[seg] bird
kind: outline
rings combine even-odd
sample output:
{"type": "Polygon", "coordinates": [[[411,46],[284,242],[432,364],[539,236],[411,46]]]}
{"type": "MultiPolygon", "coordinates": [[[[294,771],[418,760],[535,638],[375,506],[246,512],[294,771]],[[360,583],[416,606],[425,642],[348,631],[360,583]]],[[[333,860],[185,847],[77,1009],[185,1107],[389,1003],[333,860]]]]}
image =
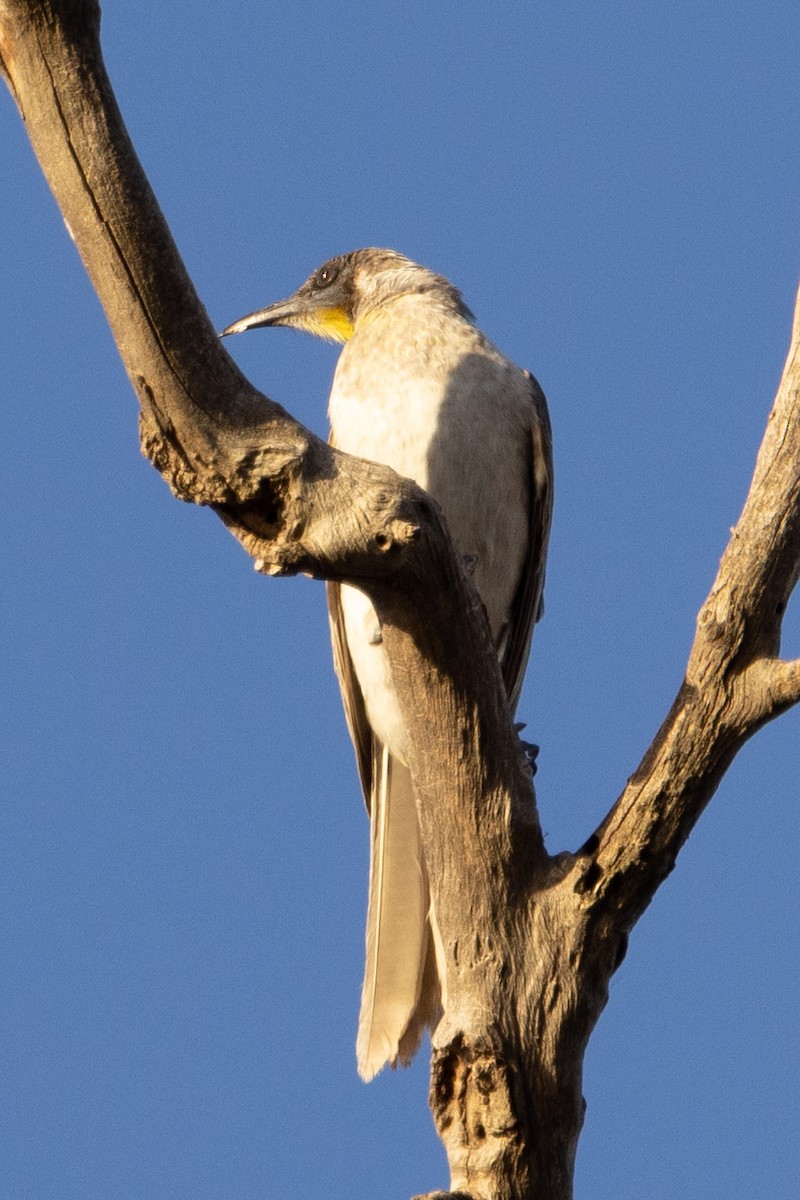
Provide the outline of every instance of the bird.
{"type": "MultiPolygon", "coordinates": [[[[546,399],[534,376],[505,357],[478,327],[459,290],[441,275],[390,249],[364,248],[328,259],[287,299],[257,310],[228,325],[222,336],[262,327],[287,326],[342,344],[329,397],[330,441],[340,450],[387,465],[424,488],[441,505],[452,537],[469,568],[485,607],[512,714],[518,701],[535,623],[541,615],[553,496],[552,438],[546,399]]],[[[358,1073],[367,1081],[386,1065],[409,1064],[427,1028],[434,1029],[446,1003],[444,950],[431,897],[413,785],[407,762],[407,737],[383,644],[379,619],[363,591],[335,581],[326,585],[333,656],[371,825],[365,966],[356,1047],[358,1073]]]]}

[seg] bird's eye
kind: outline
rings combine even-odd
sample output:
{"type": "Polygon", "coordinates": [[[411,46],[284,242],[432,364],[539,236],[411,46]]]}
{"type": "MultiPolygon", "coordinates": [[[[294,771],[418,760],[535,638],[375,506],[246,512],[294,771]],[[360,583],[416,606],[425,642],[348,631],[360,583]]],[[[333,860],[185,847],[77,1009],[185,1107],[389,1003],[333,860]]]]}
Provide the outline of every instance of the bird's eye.
{"type": "Polygon", "coordinates": [[[325,264],[317,273],[315,281],[317,286],[321,288],[328,287],[336,278],[338,274],[338,269],[335,265],[329,264],[325,264]]]}

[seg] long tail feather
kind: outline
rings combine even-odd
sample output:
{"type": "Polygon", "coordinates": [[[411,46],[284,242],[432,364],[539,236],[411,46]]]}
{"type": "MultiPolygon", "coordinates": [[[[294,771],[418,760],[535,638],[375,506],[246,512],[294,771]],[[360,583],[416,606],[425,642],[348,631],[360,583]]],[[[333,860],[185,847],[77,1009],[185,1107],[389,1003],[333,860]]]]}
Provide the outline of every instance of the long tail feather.
{"type": "Polygon", "coordinates": [[[363,1079],[369,1080],[387,1063],[408,1062],[418,1046],[426,1025],[434,1018],[439,999],[430,995],[436,988],[436,971],[426,970],[430,946],[428,881],[423,857],[414,796],[409,771],[383,748],[375,766],[371,810],[371,857],[366,942],[366,960],[357,1043],[358,1070],[363,1079]]]}

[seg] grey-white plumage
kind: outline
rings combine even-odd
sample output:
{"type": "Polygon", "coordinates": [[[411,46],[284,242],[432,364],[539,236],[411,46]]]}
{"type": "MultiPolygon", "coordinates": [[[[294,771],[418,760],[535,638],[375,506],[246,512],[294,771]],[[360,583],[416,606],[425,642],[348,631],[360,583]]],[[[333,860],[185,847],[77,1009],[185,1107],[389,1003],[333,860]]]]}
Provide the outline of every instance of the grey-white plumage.
{"type": "MultiPolygon", "coordinates": [[[[519,695],[534,623],[540,612],[552,502],[552,464],[549,422],[544,398],[533,377],[507,360],[477,328],[458,291],[447,280],[391,251],[368,249],[326,262],[289,300],[252,314],[225,330],[230,333],[264,324],[290,324],[346,342],[337,365],[329,402],[332,442],[345,451],[386,464],[426,488],[441,505],[458,548],[474,563],[474,579],[486,609],[513,710],[519,695]]],[[[358,1071],[368,1080],[386,1063],[407,1062],[415,1053],[425,1027],[434,1023],[442,1003],[443,969],[411,779],[406,765],[406,735],[375,613],[363,592],[333,583],[328,589],[334,659],[371,819],[371,855],[366,962],[357,1045],[358,1071]]]]}

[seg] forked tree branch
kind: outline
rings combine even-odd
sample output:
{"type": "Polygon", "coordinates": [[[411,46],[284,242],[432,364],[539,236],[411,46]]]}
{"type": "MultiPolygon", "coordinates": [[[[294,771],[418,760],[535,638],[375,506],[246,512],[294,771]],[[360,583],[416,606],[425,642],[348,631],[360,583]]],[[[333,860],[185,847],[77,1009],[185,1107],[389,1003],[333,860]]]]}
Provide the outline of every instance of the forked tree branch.
{"type": "Polygon", "coordinates": [[[220,345],[188,277],[127,136],[102,63],[96,0],[0,0],[0,67],[25,121],[31,141],[103,305],[126,368],[141,403],[142,446],[178,496],[213,508],[266,574],[306,573],[355,583],[370,596],[383,622],[384,642],[407,727],[426,856],[445,951],[448,999],[445,1015],[434,1035],[431,1106],[450,1160],[453,1194],[488,1200],[569,1200],[574,1153],[582,1121],[581,1072],[585,1045],[606,1000],[609,978],[623,957],[627,933],[656,891],[737,750],[758,727],[800,699],[800,663],[779,660],[781,619],[800,570],[800,309],[796,316],[791,350],[745,506],[700,617],[684,683],[650,750],[604,822],[577,855],[546,856],[526,766],[510,721],[497,662],[479,599],[450,542],[440,513],[420,489],[387,469],[336,452],[250,386],[220,345]]]}

